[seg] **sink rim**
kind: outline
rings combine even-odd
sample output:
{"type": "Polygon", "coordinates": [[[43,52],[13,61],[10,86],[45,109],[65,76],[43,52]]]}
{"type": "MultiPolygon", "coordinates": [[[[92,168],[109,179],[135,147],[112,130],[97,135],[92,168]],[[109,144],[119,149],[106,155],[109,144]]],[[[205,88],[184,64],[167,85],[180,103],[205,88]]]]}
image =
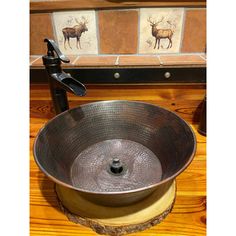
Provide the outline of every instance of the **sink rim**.
{"type": "Polygon", "coordinates": [[[54,182],[68,188],[73,189],[77,191],[90,194],[101,195],[116,195],[133,193],[148,190],[153,188],[154,189],[157,187],[167,183],[169,181],[173,180],[187,168],[191,163],[195,155],[196,151],[197,142],[196,140],[196,136],[191,126],[182,118],[174,112],[160,106],[145,102],[140,101],[128,100],[103,100],[105,101],[92,102],[81,105],[67,110],[55,116],[45,123],[39,130],[35,138],[33,146],[33,153],[34,159],[40,170],[50,179],[54,182]],[[77,109],[81,107],[89,106],[90,104],[109,103],[115,103],[118,102],[135,103],[142,104],[157,107],[171,113],[177,117],[183,122],[185,123],[190,130],[192,134],[193,138],[193,150],[188,160],[185,164],[181,169],[171,176],[157,183],[150,185],[146,187],[137,188],[137,189],[113,192],[101,192],[91,191],[76,187],[59,180],[53,176],[49,174],[39,162],[37,158],[36,149],[36,145],[39,135],[43,132],[44,128],[56,119],[68,112],[77,109]]]}

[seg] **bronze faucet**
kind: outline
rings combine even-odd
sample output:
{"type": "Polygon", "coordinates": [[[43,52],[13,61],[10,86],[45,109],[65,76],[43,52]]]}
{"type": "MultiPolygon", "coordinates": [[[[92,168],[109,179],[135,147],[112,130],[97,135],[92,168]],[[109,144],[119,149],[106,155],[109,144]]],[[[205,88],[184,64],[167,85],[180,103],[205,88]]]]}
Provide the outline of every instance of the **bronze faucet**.
{"type": "Polygon", "coordinates": [[[42,58],[47,71],[49,80],[51,95],[53,102],[54,107],[56,114],[58,114],[64,111],[69,109],[69,106],[66,92],[70,92],[78,96],[84,96],[86,93],[86,87],[80,82],[71,76],[71,75],[64,72],[61,67],[61,62],[68,63],[71,61],[64,55],[63,55],[54,41],[50,39],[44,39],[44,42],[47,42],[47,55],[44,55],[42,58]]]}

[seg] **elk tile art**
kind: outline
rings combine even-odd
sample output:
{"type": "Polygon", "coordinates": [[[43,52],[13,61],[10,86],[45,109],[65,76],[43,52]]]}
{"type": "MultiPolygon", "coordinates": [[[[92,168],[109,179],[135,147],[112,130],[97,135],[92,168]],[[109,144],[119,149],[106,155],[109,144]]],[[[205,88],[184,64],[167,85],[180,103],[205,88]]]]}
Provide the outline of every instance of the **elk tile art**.
{"type": "Polygon", "coordinates": [[[180,49],[181,37],[182,32],[183,16],[184,10],[181,8],[144,8],[140,10],[140,26],[139,33],[140,31],[139,46],[139,53],[143,54],[148,53],[156,54],[161,53],[178,53],[180,49]]]}
{"type": "Polygon", "coordinates": [[[55,30],[56,39],[60,49],[63,53],[67,55],[90,54],[97,54],[98,51],[97,46],[97,39],[96,26],[95,11],[72,11],[68,12],[57,12],[53,13],[54,30],[55,30]]]}

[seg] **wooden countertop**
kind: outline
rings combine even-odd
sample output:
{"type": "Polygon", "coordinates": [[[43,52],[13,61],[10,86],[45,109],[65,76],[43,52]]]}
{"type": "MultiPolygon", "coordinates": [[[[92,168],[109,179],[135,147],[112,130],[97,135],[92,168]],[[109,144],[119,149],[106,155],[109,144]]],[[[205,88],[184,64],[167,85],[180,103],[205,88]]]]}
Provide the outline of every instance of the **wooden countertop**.
{"type": "Polygon", "coordinates": [[[171,0],[151,1],[124,1],[94,0],[89,0],[91,1],[83,0],[30,0],[30,12],[43,12],[59,10],[65,10],[88,9],[96,9],[96,8],[100,9],[119,8],[142,7],[206,7],[206,0],[177,0],[169,1],[171,0]]]}
{"type": "MultiPolygon", "coordinates": [[[[127,86],[123,87],[113,86],[109,87],[103,86],[98,87],[94,86],[88,86],[88,90],[86,97],[78,98],[69,94],[69,100],[71,108],[85,103],[101,100],[119,99],[138,100],[160,105],[174,111],[188,122],[195,132],[197,139],[197,151],[194,159],[190,166],[177,178],[177,195],[175,204],[173,210],[162,223],[142,232],[131,234],[136,236],[177,235],[195,236],[206,235],[206,138],[202,136],[196,131],[197,127],[195,113],[204,97],[206,89],[202,86],[170,86],[127,86]]],[[[47,85],[32,85],[30,89],[30,189],[30,236],[37,236],[41,235],[48,236],[67,236],[90,235],[98,235],[90,229],[73,223],[68,221],[66,217],[59,209],[54,191],[54,185],[39,169],[34,161],[32,151],[33,143],[36,135],[39,130],[48,120],[54,116],[51,106],[50,95],[47,85]]]]}

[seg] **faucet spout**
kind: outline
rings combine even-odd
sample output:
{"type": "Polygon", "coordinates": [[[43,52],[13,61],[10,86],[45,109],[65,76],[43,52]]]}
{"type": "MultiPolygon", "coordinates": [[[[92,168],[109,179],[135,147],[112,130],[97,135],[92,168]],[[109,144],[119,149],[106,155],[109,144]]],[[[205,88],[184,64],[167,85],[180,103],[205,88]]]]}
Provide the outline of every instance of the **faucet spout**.
{"type": "Polygon", "coordinates": [[[72,77],[68,74],[62,71],[61,73],[56,73],[51,75],[55,80],[57,82],[57,86],[61,88],[78,96],[85,96],[86,94],[86,87],[80,82],[74,78],[72,77]]]}
{"type": "Polygon", "coordinates": [[[69,77],[65,79],[64,78],[63,82],[65,85],[69,87],[71,92],[78,96],[85,96],[86,94],[86,88],[83,84],[71,77],[69,77]]]}

